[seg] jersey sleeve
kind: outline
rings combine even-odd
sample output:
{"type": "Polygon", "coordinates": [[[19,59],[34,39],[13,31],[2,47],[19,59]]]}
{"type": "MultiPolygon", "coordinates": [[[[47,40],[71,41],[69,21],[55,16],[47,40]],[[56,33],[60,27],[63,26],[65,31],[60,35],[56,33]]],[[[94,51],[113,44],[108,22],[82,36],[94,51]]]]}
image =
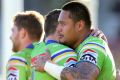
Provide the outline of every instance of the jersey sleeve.
{"type": "Polygon", "coordinates": [[[89,43],[85,44],[81,50],[80,49],[78,61],[81,62],[89,62],[97,66],[99,70],[101,70],[104,62],[105,61],[106,53],[104,46],[96,43],[89,43]]]}
{"type": "Polygon", "coordinates": [[[28,80],[28,75],[29,77],[28,71],[28,67],[27,62],[23,57],[12,55],[9,60],[7,64],[7,80],[28,80]]]}
{"type": "Polygon", "coordinates": [[[76,65],[77,59],[77,53],[75,53],[73,49],[67,47],[62,49],[61,49],[52,54],[51,57],[52,61],[60,65],[64,65],[66,67],[73,67],[74,65],[75,63],[76,65]]]}

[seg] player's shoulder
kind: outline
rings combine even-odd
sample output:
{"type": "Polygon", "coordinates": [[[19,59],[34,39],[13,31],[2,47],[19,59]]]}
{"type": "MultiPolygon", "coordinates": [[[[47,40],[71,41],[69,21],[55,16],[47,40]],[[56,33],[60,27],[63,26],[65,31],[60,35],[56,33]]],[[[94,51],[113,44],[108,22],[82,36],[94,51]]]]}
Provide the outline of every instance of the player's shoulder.
{"type": "Polygon", "coordinates": [[[22,49],[22,50],[11,55],[12,56],[16,56],[25,58],[27,55],[31,50],[30,48],[30,50],[27,48],[26,48],[22,49]]]}
{"type": "Polygon", "coordinates": [[[82,44],[83,47],[88,46],[90,48],[91,47],[95,47],[96,45],[96,49],[98,47],[105,49],[105,47],[107,43],[103,40],[97,37],[91,36],[89,36],[82,44]]]}
{"type": "Polygon", "coordinates": [[[38,45],[45,45],[45,42],[41,41],[43,42],[39,42],[31,43],[35,46],[38,45]]]}
{"type": "Polygon", "coordinates": [[[72,49],[67,46],[59,43],[53,43],[55,44],[50,44],[46,47],[50,48],[48,47],[55,49],[63,49],[67,48],[68,49],[72,49]]]}
{"type": "Polygon", "coordinates": [[[16,54],[11,55],[8,61],[7,66],[7,67],[12,66],[27,66],[27,64],[28,64],[26,59],[22,56],[16,53],[16,54]]]}
{"type": "Polygon", "coordinates": [[[96,37],[91,36],[87,38],[86,41],[85,41],[81,44],[83,45],[79,47],[82,47],[78,50],[80,50],[80,53],[87,53],[85,54],[89,53],[91,54],[92,53],[99,53],[99,55],[106,55],[107,48],[106,50],[106,48],[107,44],[101,39],[96,37]]]}
{"type": "Polygon", "coordinates": [[[28,64],[25,58],[20,55],[16,53],[12,55],[10,56],[12,57],[10,57],[6,66],[7,74],[7,79],[11,80],[14,79],[19,79],[19,76],[21,75],[19,75],[21,71],[19,70],[23,70],[22,71],[27,69],[28,64]]]}
{"type": "Polygon", "coordinates": [[[12,60],[19,60],[25,62],[26,62],[25,57],[17,53],[15,53],[11,55],[9,59],[9,61],[12,60]]]}
{"type": "Polygon", "coordinates": [[[86,40],[85,39],[86,43],[91,43],[89,42],[99,44],[104,46],[106,43],[103,39],[97,37],[91,36],[89,36],[86,40]]]}
{"type": "Polygon", "coordinates": [[[30,56],[32,51],[34,50],[35,46],[36,43],[33,43],[29,45],[25,48],[18,52],[13,55],[18,56],[20,56],[26,58],[30,56]]]}
{"type": "Polygon", "coordinates": [[[41,47],[45,47],[45,43],[43,42],[39,42],[32,44],[34,45],[34,49],[39,48],[37,47],[43,48],[41,47]]]}
{"type": "Polygon", "coordinates": [[[44,42],[39,42],[34,44],[34,48],[33,51],[38,49],[39,50],[40,49],[44,49],[46,45],[45,44],[44,42]]]}
{"type": "Polygon", "coordinates": [[[96,37],[90,36],[86,38],[76,49],[77,52],[80,53],[78,52],[83,53],[85,51],[86,53],[86,49],[88,53],[90,50],[96,52],[102,53],[106,53],[106,49],[107,45],[103,40],[96,37]]]}
{"type": "Polygon", "coordinates": [[[10,57],[15,56],[22,57],[22,53],[24,53],[24,50],[21,50],[21,51],[13,53],[10,57]]]}
{"type": "Polygon", "coordinates": [[[34,48],[31,53],[31,57],[33,57],[41,53],[44,53],[45,51],[46,46],[44,42],[39,42],[35,44],[34,47],[34,48]]]}
{"type": "Polygon", "coordinates": [[[75,54],[74,50],[71,48],[70,48],[67,46],[57,43],[53,44],[55,45],[51,44],[52,45],[47,47],[50,51],[51,54],[52,52],[52,56],[57,56],[63,54],[61,55],[68,54],[75,54]]]}

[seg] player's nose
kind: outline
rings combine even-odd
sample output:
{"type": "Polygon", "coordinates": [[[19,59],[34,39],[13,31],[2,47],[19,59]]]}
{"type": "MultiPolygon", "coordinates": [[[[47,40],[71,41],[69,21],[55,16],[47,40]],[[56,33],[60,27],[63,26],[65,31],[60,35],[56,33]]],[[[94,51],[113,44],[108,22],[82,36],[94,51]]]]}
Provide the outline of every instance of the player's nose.
{"type": "Polygon", "coordinates": [[[62,30],[61,26],[60,25],[59,23],[56,29],[57,32],[61,32],[62,30]]]}

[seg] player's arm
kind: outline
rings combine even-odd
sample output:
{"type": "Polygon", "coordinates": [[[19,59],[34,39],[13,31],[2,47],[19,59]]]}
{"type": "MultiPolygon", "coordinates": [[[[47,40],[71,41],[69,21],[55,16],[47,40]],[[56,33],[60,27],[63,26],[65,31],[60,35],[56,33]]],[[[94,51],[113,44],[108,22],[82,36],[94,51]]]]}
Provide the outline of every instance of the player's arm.
{"type": "Polygon", "coordinates": [[[46,72],[47,72],[51,75],[59,80],[61,79],[62,80],[96,80],[97,77],[99,73],[99,69],[93,64],[88,62],[78,62],[76,65],[76,67],[67,67],[59,66],[50,62],[47,61],[44,68],[46,72]]]}
{"type": "Polygon", "coordinates": [[[7,80],[28,80],[27,66],[27,64],[24,58],[22,58],[18,56],[11,56],[11,57],[8,62],[7,67],[7,80]]]}
{"type": "Polygon", "coordinates": [[[36,66],[40,65],[39,66],[39,70],[37,66],[36,68],[36,69],[38,69],[38,71],[40,71],[40,67],[44,67],[44,70],[48,73],[54,77],[59,80],[61,79],[62,80],[71,80],[78,79],[91,80],[95,80],[98,74],[99,74],[99,70],[98,70],[97,66],[94,65],[94,64],[87,62],[78,62],[75,67],[69,67],[59,66],[49,61],[48,62],[46,58],[43,58],[46,56],[42,56],[37,60],[39,60],[39,64],[37,62],[38,65],[36,66]],[[44,62],[44,66],[43,64],[44,62]]]}
{"type": "MultiPolygon", "coordinates": [[[[97,67],[93,64],[88,62],[78,62],[75,67],[69,67],[59,66],[55,64],[50,62],[51,61],[47,61],[44,66],[44,70],[48,73],[54,77],[59,80],[61,79],[62,80],[71,80],[78,79],[91,80],[95,80],[99,73],[99,71],[97,67]]],[[[42,59],[41,63],[42,61],[44,62],[46,61],[43,61],[44,60],[42,57],[42,59]]],[[[41,59],[40,57],[39,60],[41,59]]]]}
{"type": "Polygon", "coordinates": [[[76,64],[77,60],[77,53],[75,53],[73,49],[67,48],[59,51],[57,51],[59,52],[51,56],[49,51],[47,48],[46,53],[44,53],[41,55],[36,56],[36,60],[35,58],[33,62],[33,67],[35,67],[37,71],[41,71],[40,72],[44,71],[44,66],[46,62],[46,61],[50,60],[49,61],[51,60],[51,62],[56,63],[60,62],[58,61],[63,61],[62,64],[63,66],[63,62],[65,67],[71,66],[72,67],[76,64]]]}
{"type": "Polygon", "coordinates": [[[92,43],[92,47],[91,48],[87,47],[91,45],[90,43],[88,44],[87,44],[83,47],[79,53],[80,54],[79,57],[79,61],[73,69],[71,68],[67,69],[69,68],[64,68],[62,72],[61,73],[61,79],[65,80],[64,79],[66,78],[67,80],[67,75],[66,77],[67,73],[66,74],[67,70],[71,72],[68,73],[74,78],[72,79],[88,80],[96,80],[98,75],[99,75],[99,70],[101,70],[103,62],[104,62],[104,57],[105,59],[104,52],[105,52],[104,48],[95,43],[92,43]]]}
{"type": "Polygon", "coordinates": [[[76,67],[73,68],[69,67],[64,68],[61,73],[61,80],[79,80],[77,79],[82,80],[96,80],[99,73],[99,72],[98,68],[94,65],[88,62],[78,62],[76,66],[76,67]]]}
{"type": "Polygon", "coordinates": [[[92,43],[87,44],[83,47],[79,53],[80,53],[79,57],[79,61],[74,68],[67,68],[67,67],[62,70],[61,75],[61,79],[65,80],[65,79],[67,80],[68,77],[69,79],[68,75],[71,75],[73,79],[86,80],[96,80],[98,75],[99,75],[99,71],[103,68],[102,67],[105,57],[105,50],[102,46],[98,46],[100,45],[96,43],[92,43]],[[92,45],[90,49],[88,46],[92,45]]]}
{"type": "Polygon", "coordinates": [[[62,80],[68,80],[66,79],[71,80],[78,79],[82,80],[80,79],[89,80],[95,80],[99,74],[99,72],[102,68],[103,63],[105,59],[105,53],[104,55],[105,51],[104,48],[96,44],[91,43],[93,44],[88,43],[90,44],[84,45],[87,46],[92,45],[92,49],[90,49],[86,47],[82,48],[83,50],[80,51],[79,63],[78,61],[75,67],[67,67],[65,68],[61,66],[61,67],[57,65],[53,64],[52,64],[48,62],[45,65],[45,71],[52,75],[54,77],[58,79],[60,79],[60,76],[62,80]],[[50,67],[48,66],[52,66],[52,68],[50,67]]]}

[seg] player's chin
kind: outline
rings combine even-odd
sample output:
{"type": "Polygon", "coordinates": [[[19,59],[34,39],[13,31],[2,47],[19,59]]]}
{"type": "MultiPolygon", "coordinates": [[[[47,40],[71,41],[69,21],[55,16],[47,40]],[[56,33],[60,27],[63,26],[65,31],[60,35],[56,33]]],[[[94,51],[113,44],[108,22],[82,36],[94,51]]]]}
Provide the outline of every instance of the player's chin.
{"type": "Polygon", "coordinates": [[[59,43],[64,44],[67,42],[63,39],[61,39],[60,38],[59,43]]]}
{"type": "Polygon", "coordinates": [[[18,51],[13,45],[12,51],[14,52],[18,52],[18,51]]]}

